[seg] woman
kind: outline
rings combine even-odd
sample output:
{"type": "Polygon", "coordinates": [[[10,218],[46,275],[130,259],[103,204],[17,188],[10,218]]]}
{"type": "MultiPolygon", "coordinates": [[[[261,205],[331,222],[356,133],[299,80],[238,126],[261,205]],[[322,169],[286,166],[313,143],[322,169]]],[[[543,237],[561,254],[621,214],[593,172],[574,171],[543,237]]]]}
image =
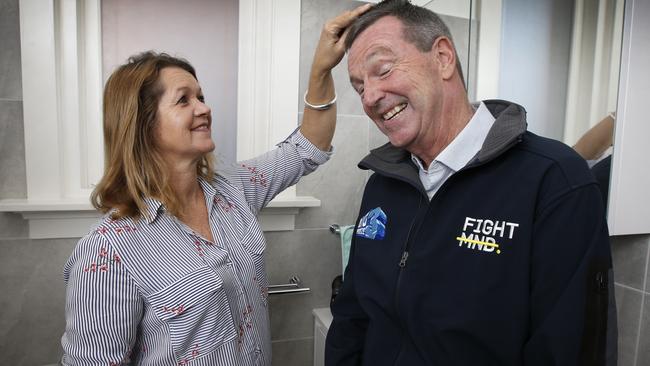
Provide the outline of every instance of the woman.
{"type": "Polygon", "coordinates": [[[277,194],[327,160],[335,125],[334,90],[331,70],[342,58],[344,50],[342,33],[349,24],[368,7],[364,6],[338,16],[325,25],[314,57],[301,127],[274,151],[215,174],[212,167],[211,110],[206,106],[193,68],[187,62],[164,54],[146,53],[134,57],[115,71],[106,84],[104,98],[104,131],[106,150],[105,174],[92,195],[93,204],[106,215],[90,233],[80,240],[64,269],[67,286],[66,329],[62,339],[64,365],[111,365],[134,364],[177,365],[270,365],[271,357],[263,235],[255,215],[277,194]]]}

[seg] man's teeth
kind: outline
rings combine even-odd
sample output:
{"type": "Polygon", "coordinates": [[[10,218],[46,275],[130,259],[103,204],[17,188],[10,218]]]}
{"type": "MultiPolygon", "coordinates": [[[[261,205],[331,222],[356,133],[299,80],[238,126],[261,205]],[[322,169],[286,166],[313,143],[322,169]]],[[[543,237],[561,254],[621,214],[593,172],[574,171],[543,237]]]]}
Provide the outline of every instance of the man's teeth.
{"type": "Polygon", "coordinates": [[[382,118],[385,120],[389,120],[406,108],[407,105],[408,104],[404,103],[394,107],[394,108],[384,114],[383,114],[382,118]]]}

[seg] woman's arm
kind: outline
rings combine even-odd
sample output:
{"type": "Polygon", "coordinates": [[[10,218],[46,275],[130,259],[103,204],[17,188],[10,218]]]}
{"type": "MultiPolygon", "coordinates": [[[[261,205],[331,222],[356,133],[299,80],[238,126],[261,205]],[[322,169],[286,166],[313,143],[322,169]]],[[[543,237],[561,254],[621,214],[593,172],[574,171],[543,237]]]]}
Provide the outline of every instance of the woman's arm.
{"type": "Polygon", "coordinates": [[[81,239],[64,269],[64,278],[66,282],[66,328],[62,340],[64,353],[61,363],[66,366],[79,365],[120,365],[129,363],[136,340],[137,328],[143,313],[143,304],[135,284],[123,265],[121,258],[112,248],[108,242],[98,235],[92,234],[81,239]]]}
{"type": "MultiPolygon", "coordinates": [[[[335,89],[331,71],[341,60],[345,52],[344,40],[347,34],[346,29],[357,17],[369,9],[371,5],[367,4],[350,11],[345,12],[330,20],[324,25],[312,64],[307,92],[305,96],[305,101],[313,106],[322,106],[330,104],[335,99],[335,89]]],[[[304,110],[303,119],[300,131],[309,141],[321,150],[326,151],[330,150],[336,122],[336,107],[333,103],[327,107],[315,109],[306,104],[304,110]]]]}
{"type": "Polygon", "coordinates": [[[305,96],[307,103],[304,110],[303,120],[300,129],[279,144],[277,148],[257,157],[220,170],[220,175],[243,191],[247,201],[255,213],[263,207],[281,191],[297,182],[301,177],[314,171],[318,166],[328,160],[336,121],[336,109],[333,101],[335,92],[331,69],[339,63],[345,52],[344,44],[347,27],[361,14],[370,8],[370,3],[350,11],[344,12],[324,25],[312,64],[307,94],[305,96]]]}
{"type": "Polygon", "coordinates": [[[594,160],[600,157],[607,148],[612,145],[613,141],[614,119],[613,115],[610,114],[586,132],[577,142],[573,147],[576,152],[586,160],[594,160]]]}

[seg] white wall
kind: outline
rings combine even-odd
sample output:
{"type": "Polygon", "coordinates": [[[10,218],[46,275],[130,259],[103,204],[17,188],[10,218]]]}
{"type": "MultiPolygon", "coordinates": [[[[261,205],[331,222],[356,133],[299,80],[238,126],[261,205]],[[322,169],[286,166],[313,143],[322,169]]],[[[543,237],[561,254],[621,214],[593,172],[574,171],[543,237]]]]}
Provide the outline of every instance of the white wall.
{"type": "Polygon", "coordinates": [[[619,93],[612,165],[608,217],[609,228],[612,235],[642,234],[650,233],[650,174],[648,159],[650,150],[648,142],[650,127],[647,104],[650,99],[650,73],[647,68],[650,62],[650,2],[646,0],[626,0],[619,93]]]}
{"type": "Polygon", "coordinates": [[[536,134],[561,140],[563,134],[570,51],[574,0],[558,0],[541,1],[537,0],[502,0],[502,17],[499,89],[499,97],[518,103],[524,106],[528,112],[528,129],[536,134]]]}
{"type": "Polygon", "coordinates": [[[208,105],[212,108],[213,124],[213,138],[217,146],[216,150],[219,157],[226,161],[234,161],[236,156],[238,40],[238,0],[187,0],[183,1],[171,0],[111,0],[102,2],[103,68],[105,81],[115,67],[125,62],[129,56],[150,49],[185,58],[194,66],[208,105]]]}

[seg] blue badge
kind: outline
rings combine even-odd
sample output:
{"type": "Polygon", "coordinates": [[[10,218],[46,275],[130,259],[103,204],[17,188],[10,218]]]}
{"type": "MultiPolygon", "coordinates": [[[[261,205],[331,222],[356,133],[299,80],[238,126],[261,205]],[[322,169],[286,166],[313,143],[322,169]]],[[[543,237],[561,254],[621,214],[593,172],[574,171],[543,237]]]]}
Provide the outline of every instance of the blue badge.
{"type": "Polygon", "coordinates": [[[378,207],[371,210],[360,219],[356,232],[356,236],[376,240],[380,240],[384,239],[387,220],[387,216],[380,207],[378,207]]]}

